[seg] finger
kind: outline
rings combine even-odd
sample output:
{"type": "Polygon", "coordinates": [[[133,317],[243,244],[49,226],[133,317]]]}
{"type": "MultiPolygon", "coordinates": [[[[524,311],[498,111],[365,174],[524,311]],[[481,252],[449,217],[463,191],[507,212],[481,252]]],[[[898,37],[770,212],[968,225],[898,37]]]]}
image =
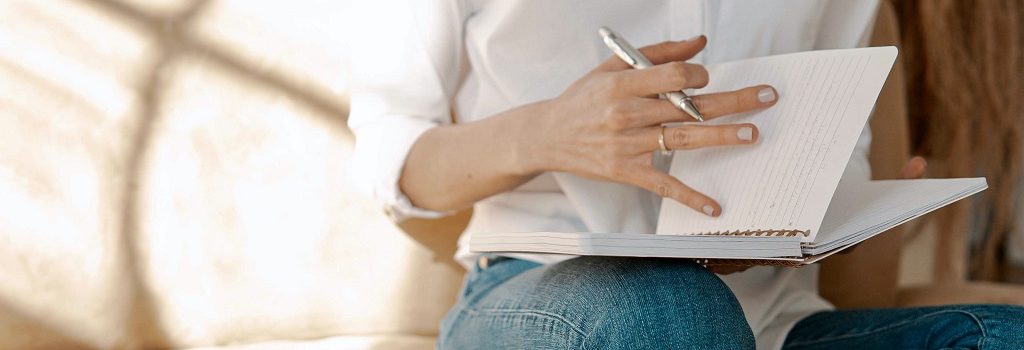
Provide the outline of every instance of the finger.
{"type": "Polygon", "coordinates": [[[906,163],[900,171],[899,176],[902,179],[917,179],[922,178],[927,167],[927,163],[924,158],[919,156],[915,156],[906,163]]]}
{"type": "Polygon", "coordinates": [[[634,96],[646,96],[689,88],[698,88],[706,86],[709,79],[707,70],[702,65],[686,63],[681,61],[673,61],[644,69],[623,71],[614,74],[618,75],[615,82],[620,90],[634,96]]]}
{"type": "MultiPolygon", "coordinates": [[[[760,134],[755,124],[745,123],[743,124],[715,125],[687,125],[675,127],[668,127],[664,129],[664,141],[668,150],[685,150],[717,146],[740,145],[756,143],[760,134]]],[[[637,143],[641,145],[640,152],[647,152],[662,149],[659,141],[662,131],[661,127],[646,128],[635,136],[637,143]]]]}
{"type": "Polygon", "coordinates": [[[699,212],[714,217],[720,216],[722,211],[720,206],[717,202],[703,194],[698,192],[687,186],[674,177],[650,167],[646,167],[639,171],[629,172],[635,176],[630,180],[633,184],[645,189],[665,198],[670,198],[699,212]]]}
{"type": "MultiPolygon", "coordinates": [[[[705,36],[702,35],[697,37],[683,41],[668,41],[653,45],[643,47],[639,49],[641,52],[652,64],[657,65],[672,61],[684,61],[693,57],[705,47],[707,40],[705,36]]],[[[613,54],[595,69],[595,71],[619,71],[631,68],[631,66],[617,56],[613,54]]]]}
{"type": "Polygon", "coordinates": [[[775,104],[778,99],[778,93],[774,88],[768,85],[759,85],[733,91],[700,95],[693,97],[693,101],[706,120],[732,114],[740,113],[769,107],[775,104]]]}
{"type": "Polygon", "coordinates": [[[624,100],[623,117],[621,126],[625,129],[659,126],[665,123],[688,121],[693,121],[691,116],[674,105],[670,101],[666,100],[647,98],[633,98],[624,100]]]}
{"type": "Polygon", "coordinates": [[[719,125],[686,125],[664,129],[666,147],[671,150],[684,150],[716,146],[738,145],[755,143],[759,136],[759,131],[754,124],[747,123],[743,124],[719,125]]]}

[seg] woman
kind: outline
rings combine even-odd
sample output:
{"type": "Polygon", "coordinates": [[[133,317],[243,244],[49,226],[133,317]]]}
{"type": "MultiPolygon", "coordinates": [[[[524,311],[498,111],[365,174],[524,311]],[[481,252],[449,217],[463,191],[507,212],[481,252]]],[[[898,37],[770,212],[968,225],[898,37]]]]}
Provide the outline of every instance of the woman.
{"type": "MultiPolygon", "coordinates": [[[[755,348],[796,348],[1021,346],[1023,314],[1016,307],[972,306],[927,309],[836,312],[817,293],[817,267],[794,269],[759,267],[721,276],[684,260],[630,258],[572,257],[540,254],[479,255],[467,251],[466,238],[474,232],[582,231],[601,232],[653,232],[660,197],[667,197],[713,217],[729,209],[661,171],[652,162],[662,123],[688,120],[685,114],[655,97],[659,92],[701,87],[711,78],[701,64],[806,50],[855,47],[866,42],[877,3],[872,1],[780,1],[736,2],[692,1],[448,1],[375,3],[378,12],[359,16],[374,21],[359,26],[372,34],[354,43],[351,126],[356,136],[356,180],[398,220],[407,216],[434,217],[473,205],[475,214],[460,243],[457,259],[470,270],[459,301],[443,323],[438,345],[443,348],[755,348]],[[661,42],[641,49],[657,66],[636,71],[608,53],[596,33],[605,24],[638,44],[661,42]]],[[[674,127],[664,130],[668,148],[681,151],[703,147],[743,147],[758,141],[757,123],[674,127]]],[[[771,107],[784,93],[769,86],[754,86],[730,92],[694,97],[707,119],[771,107]]],[[[871,134],[866,128],[844,176],[869,177],[866,153],[871,134]]]]}

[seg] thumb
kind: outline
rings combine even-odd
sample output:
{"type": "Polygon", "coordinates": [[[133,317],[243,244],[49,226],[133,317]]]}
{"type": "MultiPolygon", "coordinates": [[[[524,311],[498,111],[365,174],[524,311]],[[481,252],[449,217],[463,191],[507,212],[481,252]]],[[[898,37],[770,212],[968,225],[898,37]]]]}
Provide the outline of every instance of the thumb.
{"type": "Polygon", "coordinates": [[[922,178],[927,167],[927,163],[924,158],[919,156],[915,156],[906,163],[904,165],[899,174],[900,179],[917,179],[922,178]]]}
{"type": "MultiPolygon", "coordinates": [[[[639,51],[654,65],[658,65],[669,62],[676,61],[685,61],[693,57],[698,53],[703,50],[707,43],[707,39],[705,35],[701,35],[684,41],[668,41],[640,48],[639,51]]],[[[603,71],[608,72],[626,70],[631,66],[614,54],[596,68],[595,71],[603,71]]]]}

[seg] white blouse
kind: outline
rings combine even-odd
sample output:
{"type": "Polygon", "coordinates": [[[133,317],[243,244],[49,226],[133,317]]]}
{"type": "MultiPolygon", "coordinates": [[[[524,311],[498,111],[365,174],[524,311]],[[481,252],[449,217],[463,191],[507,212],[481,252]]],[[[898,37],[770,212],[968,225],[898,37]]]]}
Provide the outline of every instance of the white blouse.
{"type": "MultiPolygon", "coordinates": [[[[461,123],[472,122],[527,103],[552,98],[610,55],[597,33],[599,26],[607,25],[639,47],[667,40],[680,40],[704,33],[710,41],[706,49],[691,61],[705,64],[807,50],[854,47],[867,43],[878,1],[810,0],[735,1],[671,0],[628,1],[604,0],[531,0],[509,1],[477,0],[378,0],[357,2],[353,21],[351,114],[348,123],[357,138],[352,173],[356,186],[377,201],[396,221],[408,217],[437,217],[445,214],[413,207],[397,186],[407,152],[419,136],[428,129],[451,122],[453,110],[461,123]]],[[[517,189],[477,202],[471,223],[461,238],[457,260],[468,268],[478,256],[466,250],[469,234],[489,231],[654,232],[659,198],[636,187],[588,180],[564,173],[544,174],[517,189]]],[[[802,317],[832,307],[817,294],[817,266],[794,269],[759,267],[722,277],[739,299],[760,349],[780,348],[789,329],[802,317]]],[[[865,128],[844,176],[870,177],[867,160],[870,132],[865,128]]],[[[569,258],[561,255],[523,254],[513,256],[548,264],[569,258]]]]}

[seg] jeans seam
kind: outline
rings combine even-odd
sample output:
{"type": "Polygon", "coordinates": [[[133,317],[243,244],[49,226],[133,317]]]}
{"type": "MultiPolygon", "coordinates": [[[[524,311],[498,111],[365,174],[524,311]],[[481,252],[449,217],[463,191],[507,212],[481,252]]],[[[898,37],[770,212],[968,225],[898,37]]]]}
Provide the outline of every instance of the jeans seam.
{"type": "Polygon", "coordinates": [[[974,319],[978,326],[981,332],[981,337],[978,339],[977,346],[980,350],[982,348],[983,344],[988,337],[988,332],[983,322],[979,316],[972,312],[968,311],[962,311],[967,314],[973,319],[974,319]]]}
{"type": "Polygon", "coordinates": [[[487,314],[518,314],[542,316],[554,319],[566,325],[580,337],[585,337],[586,335],[579,326],[570,321],[560,314],[540,310],[526,309],[498,309],[491,308],[487,309],[470,309],[465,311],[470,313],[487,314]]]}
{"type": "Polygon", "coordinates": [[[591,333],[589,333],[583,336],[579,349],[584,350],[588,349],[588,345],[587,344],[590,337],[591,333]]]}
{"type": "Polygon", "coordinates": [[[873,334],[889,330],[907,325],[918,320],[942,314],[951,313],[959,313],[967,315],[976,323],[982,334],[979,340],[979,347],[982,341],[987,337],[987,330],[984,326],[983,322],[972,312],[964,310],[942,310],[918,316],[912,320],[908,320],[888,325],[888,326],[864,332],[845,334],[833,337],[828,337],[817,339],[811,341],[797,342],[786,344],[788,346],[801,346],[833,341],[873,334]]]}

